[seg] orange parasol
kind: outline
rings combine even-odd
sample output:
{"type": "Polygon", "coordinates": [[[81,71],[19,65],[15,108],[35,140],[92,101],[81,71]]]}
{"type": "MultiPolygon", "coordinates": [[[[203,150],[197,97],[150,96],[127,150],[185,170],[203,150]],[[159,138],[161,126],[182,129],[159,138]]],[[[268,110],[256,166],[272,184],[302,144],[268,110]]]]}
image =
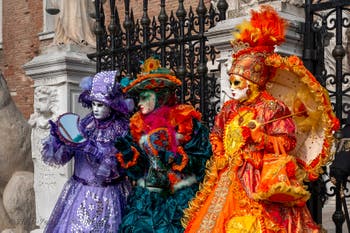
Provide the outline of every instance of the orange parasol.
{"type": "Polygon", "coordinates": [[[276,69],[274,76],[270,79],[266,85],[267,91],[276,98],[284,102],[290,109],[296,124],[296,132],[297,144],[295,149],[289,153],[295,156],[298,162],[308,173],[309,180],[315,180],[322,171],[321,167],[331,160],[333,156],[331,149],[334,139],[333,134],[339,127],[339,122],[334,113],[329,99],[328,92],[320,84],[316,79],[305,67],[300,59],[296,56],[283,57],[275,53],[266,58],[265,64],[276,69]]]}

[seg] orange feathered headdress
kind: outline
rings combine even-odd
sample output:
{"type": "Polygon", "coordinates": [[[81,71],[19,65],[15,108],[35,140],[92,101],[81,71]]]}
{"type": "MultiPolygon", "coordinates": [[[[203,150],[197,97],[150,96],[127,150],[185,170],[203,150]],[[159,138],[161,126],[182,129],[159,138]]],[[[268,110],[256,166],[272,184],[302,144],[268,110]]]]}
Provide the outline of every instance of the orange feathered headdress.
{"type": "Polygon", "coordinates": [[[270,6],[266,5],[262,5],[260,11],[256,11],[252,10],[251,14],[252,14],[250,21],[245,21],[241,24],[237,26],[238,32],[233,33],[235,38],[231,43],[233,50],[233,61],[230,73],[239,75],[246,79],[255,83],[263,87],[271,75],[272,70],[265,66],[265,58],[273,52],[276,45],[280,45],[285,39],[286,21],[280,17],[276,11],[270,6]]]}

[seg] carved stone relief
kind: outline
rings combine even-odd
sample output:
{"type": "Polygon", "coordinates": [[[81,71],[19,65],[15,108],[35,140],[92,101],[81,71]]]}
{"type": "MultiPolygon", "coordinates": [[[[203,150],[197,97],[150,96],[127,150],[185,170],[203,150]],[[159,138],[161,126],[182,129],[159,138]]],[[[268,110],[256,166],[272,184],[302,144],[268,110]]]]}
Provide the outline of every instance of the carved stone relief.
{"type": "Polygon", "coordinates": [[[36,202],[36,224],[43,229],[48,220],[55,201],[52,201],[52,195],[57,197],[60,192],[60,187],[62,187],[62,183],[58,177],[65,173],[62,167],[58,173],[56,168],[50,167],[44,164],[41,159],[42,141],[49,135],[50,127],[48,121],[57,119],[58,113],[58,97],[57,88],[50,86],[40,86],[35,88],[34,101],[34,112],[29,119],[29,123],[32,127],[32,133],[31,137],[32,141],[32,157],[34,164],[35,173],[34,174],[34,186],[36,202]]]}
{"type": "Polygon", "coordinates": [[[46,130],[49,129],[49,125],[48,120],[52,118],[57,112],[57,90],[53,87],[45,86],[42,86],[35,88],[34,99],[34,110],[35,112],[30,116],[29,123],[33,128],[38,128],[46,130]]]}

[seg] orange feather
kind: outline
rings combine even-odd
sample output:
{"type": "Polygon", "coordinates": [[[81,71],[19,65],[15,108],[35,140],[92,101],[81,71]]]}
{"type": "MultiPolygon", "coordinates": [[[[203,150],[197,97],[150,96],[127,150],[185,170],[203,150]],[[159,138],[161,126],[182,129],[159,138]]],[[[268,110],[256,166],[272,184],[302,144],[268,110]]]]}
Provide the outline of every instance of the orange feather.
{"type": "Polygon", "coordinates": [[[249,22],[246,21],[236,27],[240,32],[234,34],[237,41],[241,41],[248,44],[252,47],[261,46],[273,46],[281,44],[285,39],[285,30],[287,24],[285,20],[281,18],[278,14],[272,7],[267,5],[262,5],[260,11],[252,11],[252,16],[249,22]]]}

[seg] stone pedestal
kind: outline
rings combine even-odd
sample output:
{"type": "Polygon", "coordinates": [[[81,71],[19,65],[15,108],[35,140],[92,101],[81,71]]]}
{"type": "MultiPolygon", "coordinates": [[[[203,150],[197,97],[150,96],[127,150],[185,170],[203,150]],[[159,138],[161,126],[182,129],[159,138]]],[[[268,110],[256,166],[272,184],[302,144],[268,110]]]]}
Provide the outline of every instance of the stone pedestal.
{"type": "Polygon", "coordinates": [[[82,78],[86,76],[92,76],[95,72],[95,64],[87,58],[86,54],[90,52],[87,47],[83,47],[72,45],[64,45],[60,46],[49,46],[43,53],[24,65],[24,69],[27,75],[31,77],[34,81],[34,90],[35,94],[34,103],[34,112],[31,116],[29,122],[32,127],[32,157],[34,164],[34,185],[36,204],[36,222],[40,229],[34,232],[42,232],[50,216],[51,212],[62,189],[64,184],[71,175],[72,171],[71,162],[65,166],[57,168],[47,166],[43,163],[41,158],[42,140],[49,135],[50,126],[48,120],[56,120],[58,116],[66,112],[73,112],[83,116],[87,113],[87,109],[85,109],[78,103],[78,99],[80,92],[79,83],[82,78]]]}
{"type": "MultiPolygon", "coordinates": [[[[251,1],[251,4],[239,5],[240,12],[231,8],[238,15],[231,14],[236,18],[228,18],[227,20],[221,21],[214,27],[208,30],[206,34],[210,45],[214,46],[220,54],[215,65],[209,68],[209,69],[217,70],[219,66],[220,76],[221,93],[220,100],[223,104],[228,98],[227,92],[228,93],[232,92],[230,90],[227,72],[230,70],[232,50],[230,42],[233,38],[232,32],[234,32],[236,26],[244,21],[250,19],[250,9],[257,9],[262,1],[251,1]]],[[[287,20],[289,24],[286,33],[286,41],[280,46],[276,47],[276,52],[286,56],[289,55],[296,55],[300,57],[302,56],[303,42],[301,26],[304,21],[304,13],[303,9],[289,3],[278,1],[264,1],[264,4],[272,5],[277,11],[281,17],[287,20]]]]}
{"type": "MultiPolygon", "coordinates": [[[[228,18],[237,18],[242,16],[249,15],[251,10],[254,9],[254,10],[258,9],[260,5],[264,4],[265,5],[271,5],[277,10],[288,7],[289,8],[293,8],[293,11],[297,10],[301,12],[304,12],[303,8],[304,0],[226,0],[228,4],[227,17],[228,18]]],[[[218,0],[212,0],[213,4],[217,3],[218,0]]]]}

